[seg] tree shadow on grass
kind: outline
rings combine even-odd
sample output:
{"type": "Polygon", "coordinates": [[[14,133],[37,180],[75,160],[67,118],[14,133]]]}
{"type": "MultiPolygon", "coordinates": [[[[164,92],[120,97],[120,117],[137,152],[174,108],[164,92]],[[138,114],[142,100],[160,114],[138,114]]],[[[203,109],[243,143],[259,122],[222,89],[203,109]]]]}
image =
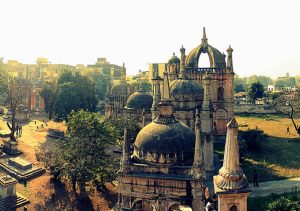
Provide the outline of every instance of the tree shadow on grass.
{"type": "Polygon", "coordinates": [[[262,182],[274,180],[278,180],[287,179],[287,177],[281,176],[280,176],[272,169],[260,163],[255,163],[248,161],[250,160],[241,159],[241,167],[243,170],[249,182],[253,182],[254,171],[256,170],[259,176],[259,182],[262,182]]]}

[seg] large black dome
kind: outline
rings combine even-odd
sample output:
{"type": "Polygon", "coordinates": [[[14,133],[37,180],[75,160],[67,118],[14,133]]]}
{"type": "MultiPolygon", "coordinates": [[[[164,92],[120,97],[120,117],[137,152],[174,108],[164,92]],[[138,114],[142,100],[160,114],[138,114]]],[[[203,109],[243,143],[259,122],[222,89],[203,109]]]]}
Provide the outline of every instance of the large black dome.
{"type": "Polygon", "coordinates": [[[148,162],[172,163],[185,162],[189,161],[193,159],[195,140],[195,135],[193,131],[187,126],[179,121],[176,120],[172,117],[163,117],[159,116],[158,118],[148,125],[143,128],[139,133],[136,138],[134,145],[135,150],[135,154],[138,159],[148,162]],[[160,161],[161,157],[167,161],[160,161]]]}
{"type": "Polygon", "coordinates": [[[134,93],[130,95],[127,101],[126,106],[125,108],[130,109],[147,109],[147,110],[151,109],[152,105],[153,98],[149,93],[137,91],[137,92],[134,93]]]}
{"type": "Polygon", "coordinates": [[[202,101],[203,99],[204,90],[201,84],[198,83],[192,80],[184,78],[179,78],[171,83],[170,88],[170,93],[172,97],[176,100],[183,101],[202,101]]]}

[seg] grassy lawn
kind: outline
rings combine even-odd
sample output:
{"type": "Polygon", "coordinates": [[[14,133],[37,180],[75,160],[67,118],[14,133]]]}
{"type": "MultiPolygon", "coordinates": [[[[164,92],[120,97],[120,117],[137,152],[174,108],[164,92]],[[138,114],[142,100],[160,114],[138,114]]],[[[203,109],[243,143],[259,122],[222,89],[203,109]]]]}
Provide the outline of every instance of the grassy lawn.
{"type": "MultiPolygon", "coordinates": [[[[283,179],[300,176],[300,143],[295,141],[300,140],[292,125],[291,120],[282,116],[270,115],[246,115],[244,116],[235,116],[239,125],[239,130],[255,129],[256,126],[264,131],[269,136],[267,140],[262,143],[262,147],[260,152],[249,152],[240,142],[241,165],[246,175],[250,182],[252,181],[253,173],[254,169],[256,169],[260,176],[259,181],[266,181],[283,179]],[[285,134],[288,126],[289,126],[291,134],[285,134]]],[[[220,147],[215,147],[222,157],[222,152],[220,147]]]]}

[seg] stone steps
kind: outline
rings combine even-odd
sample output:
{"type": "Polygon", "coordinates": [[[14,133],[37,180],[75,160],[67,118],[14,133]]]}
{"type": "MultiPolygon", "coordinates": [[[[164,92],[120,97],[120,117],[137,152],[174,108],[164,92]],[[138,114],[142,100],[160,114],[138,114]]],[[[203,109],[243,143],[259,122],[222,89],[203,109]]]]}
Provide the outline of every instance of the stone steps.
{"type": "Polygon", "coordinates": [[[29,200],[20,194],[17,193],[17,196],[13,197],[8,197],[4,199],[0,199],[0,211],[6,211],[19,207],[23,206],[29,203],[29,200]]]}

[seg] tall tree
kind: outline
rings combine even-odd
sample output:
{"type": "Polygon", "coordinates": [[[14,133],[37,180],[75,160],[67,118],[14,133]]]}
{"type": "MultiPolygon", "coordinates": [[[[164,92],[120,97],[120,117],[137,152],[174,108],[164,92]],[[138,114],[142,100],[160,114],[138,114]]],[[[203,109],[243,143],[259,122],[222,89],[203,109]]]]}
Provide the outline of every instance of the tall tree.
{"type": "Polygon", "coordinates": [[[98,100],[103,100],[105,95],[107,92],[107,86],[109,85],[110,81],[110,76],[102,73],[100,70],[92,70],[94,71],[90,71],[86,74],[88,78],[90,78],[95,84],[96,90],[95,90],[98,100]]]}
{"type": "Polygon", "coordinates": [[[55,81],[47,81],[43,86],[41,91],[40,94],[43,97],[45,105],[45,110],[48,115],[48,118],[51,120],[54,112],[54,107],[56,102],[57,92],[57,85],[55,81]]]}
{"type": "Polygon", "coordinates": [[[132,84],[134,90],[136,91],[138,90],[146,92],[151,92],[152,90],[152,88],[151,83],[144,81],[139,81],[141,82],[136,82],[132,84]]]}
{"type": "Polygon", "coordinates": [[[293,91],[287,90],[282,92],[281,92],[280,96],[276,99],[274,101],[274,106],[277,111],[282,114],[287,115],[287,117],[291,119],[293,125],[299,136],[300,134],[300,91],[293,91]]]}
{"type": "MultiPolygon", "coordinates": [[[[16,116],[18,109],[24,104],[22,103],[27,103],[26,101],[30,94],[31,88],[32,88],[31,84],[28,80],[21,78],[16,78],[12,76],[2,68],[1,67],[0,74],[0,91],[2,103],[8,108],[11,113],[11,123],[10,125],[7,121],[7,124],[11,132],[10,137],[11,141],[16,141],[15,133],[16,129],[16,116]]],[[[0,66],[2,66],[1,63],[0,66]]]]}
{"type": "Polygon", "coordinates": [[[58,79],[58,84],[56,101],[54,110],[56,117],[61,118],[67,120],[67,117],[70,113],[73,110],[77,111],[82,109],[94,112],[96,108],[97,100],[95,93],[95,84],[88,77],[80,75],[79,73],[73,73],[69,71],[65,71],[58,79]]]}
{"type": "Polygon", "coordinates": [[[114,137],[112,136],[114,128],[105,123],[105,117],[100,115],[99,113],[92,113],[81,110],[77,112],[71,112],[67,126],[67,133],[68,137],[61,145],[56,165],[60,172],[60,176],[65,178],[72,182],[74,190],[77,182],[79,188],[81,197],[86,197],[87,195],[85,186],[87,182],[91,181],[97,178],[102,180],[111,179],[115,179],[110,175],[114,175],[113,172],[108,170],[113,168],[114,163],[110,157],[108,147],[113,143],[114,137]]]}
{"type": "Polygon", "coordinates": [[[264,96],[264,87],[260,82],[256,81],[257,82],[253,82],[248,90],[248,95],[250,98],[253,104],[255,104],[256,99],[261,98],[264,96]]]}

